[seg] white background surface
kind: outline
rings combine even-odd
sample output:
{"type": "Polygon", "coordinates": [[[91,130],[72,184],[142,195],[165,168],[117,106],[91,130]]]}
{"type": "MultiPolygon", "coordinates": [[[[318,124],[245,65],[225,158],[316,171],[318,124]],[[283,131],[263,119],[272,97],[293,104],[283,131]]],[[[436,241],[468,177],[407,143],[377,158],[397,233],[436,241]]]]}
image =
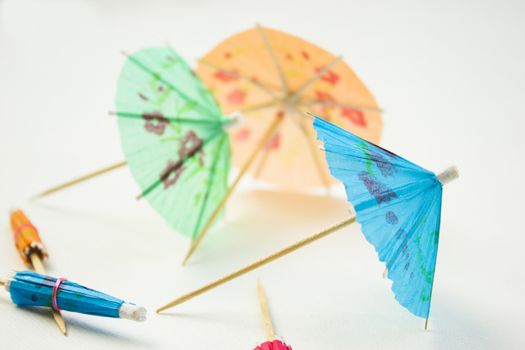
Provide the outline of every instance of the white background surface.
{"type": "Polygon", "coordinates": [[[250,349],[264,337],[255,291],[256,278],[261,278],[267,290],[277,332],[297,349],[524,349],[525,343],[523,332],[525,301],[523,204],[525,59],[525,7],[523,1],[318,1],[311,5],[304,1],[194,1],[0,1],[0,214],[0,271],[3,275],[22,267],[14,249],[8,227],[7,209],[47,186],[122,159],[115,121],[106,114],[113,106],[116,79],[124,59],[118,52],[170,43],[191,62],[227,36],[259,23],[301,36],[345,58],[369,86],[386,112],[383,145],[436,172],[454,163],[460,168],[461,178],[445,189],[441,239],[429,331],[423,332],[423,323],[396,303],[371,246],[366,243],[357,226],[334,235],[258,271],[182,305],[163,317],[154,314],[154,309],[170,299],[345,217],[348,209],[340,188],[333,198],[255,190],[249,180],[232,200],[226,222],[202,246],[191,265],[182,270],[179,263],[189,243],[169,229],[147,204],[132,200],[137,190],[127,168],[24,208],[40,230],[51,254],[50,271],[147,306],[151,314],[145,324],[66,313],[70,334],[66,339],[59,334],[47,312],[19,310],[11,304],[7,293],[0,293],[0,339],[2,349],[250,349]]]}

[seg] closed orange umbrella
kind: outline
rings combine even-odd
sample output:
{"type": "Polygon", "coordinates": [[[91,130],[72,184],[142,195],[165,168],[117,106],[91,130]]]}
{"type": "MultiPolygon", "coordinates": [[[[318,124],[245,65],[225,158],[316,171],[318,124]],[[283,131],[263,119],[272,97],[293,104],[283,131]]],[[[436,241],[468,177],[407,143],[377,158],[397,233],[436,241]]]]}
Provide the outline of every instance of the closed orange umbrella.
{"type": "Polygon", "coordinates": [[[249,171],[254,177],[294,189],[301,189],[318,186],[328,186],[335,181],[329,176],[325,160],[316,144],[310,118],[304,118],[304,111],[324,116],[332,122],[374,143],[378,143],[382,129],[382,121],[379,108],[371,93],[349,66],[337,57],[311,43],[290,34],[258,26],[252,29],[239,33],[223,41],[200,60],[197,73],[211,90],[226,114],[241,110],[246,117],[240,126],[231,130],[234,163],[238,166],[244,165],[276,114],[285,116],[277,131],[261,152],[256,164],[249,171]]]}

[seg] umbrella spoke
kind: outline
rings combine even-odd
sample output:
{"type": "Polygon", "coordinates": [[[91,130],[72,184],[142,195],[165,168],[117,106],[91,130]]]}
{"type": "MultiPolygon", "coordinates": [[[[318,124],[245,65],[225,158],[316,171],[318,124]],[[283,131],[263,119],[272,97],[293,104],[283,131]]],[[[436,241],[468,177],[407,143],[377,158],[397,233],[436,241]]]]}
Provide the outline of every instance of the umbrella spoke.
{"type": "Polygon", "coordinates": [[[299,117],[299,127],[303,136],[304,136],[306,142],[314,163],[316,167],[322,183],[325,188],[328,188],[330,185],[330,181],[328,176],[322,163],[319,155],[317,143],[316,145],[315,140],[311,135],[309,135],[304,123],[305,118],[304,118],[302,113],[294,105],[294,111],[299,117]]]}
{"type": "Polygon", "coordinates": [[[282,86],[285,97],[290,90],[283,70],[271,45],[267,36],[262,27],[258,23],[256,27],[267,50],[272,61],[273,62],[278,74],[281,81],[282,86]]]}
{"type": "Polygon", "coordinates": [[[161,114],[157,115],[154,113],[143,113],[125,112],[117,111],[119,112],[111,111],[108,113],[112,116],[116,116],[125,118],[136,119],[143,119],[148,116],[160,118],[160,117],[174,123],[202,124],[221,124],[223,120],[219,119],[198,119],[184,118],[172,116],[161,115],[161,114]]]}
{"type": "Polygon", "coordinates": [[[382,108],[378,108],[373,106],[368,106],[355,104],[351,104],[341,103],[337,101],[333,100],[324,100],[306,97],[306,102],[302,99],[306,96],[302,95],[300,103],[299,101],[298,104],[306,107],[310,107],[318,104],[329,107],[333,107],[334,106],[347,108],[352,109],[364,110],[365,111],[383,112],[382,108]]]}
{"type": "MultiPolygon", "coordinates": [[[[208,183],[207,184],[205,193],[196,223],[195,228],[193,234],[193,238],[197,234],[201,224],[204,213],[208,203],[209,196],[211,192],[211,188],[213,183],[214,177],[216,170],[218,161],[220,157],[218,155],[214,158],[208,179],[208,183]]],[[[218,150],[221,150],[227,137],[226,135],[223,135],[220,142],[218,146],[218,150]]]]}
{"type": "Polygon", "coordinates": [[[331,61],[331,62],[326,65],[320,70],[318,71],[301,85],[297,89],[291,97],[290,100],[293,103],[300,98],[306,89],[319,80],[334,66],[342,60],[342,56],[338,56],[331,61]]]}

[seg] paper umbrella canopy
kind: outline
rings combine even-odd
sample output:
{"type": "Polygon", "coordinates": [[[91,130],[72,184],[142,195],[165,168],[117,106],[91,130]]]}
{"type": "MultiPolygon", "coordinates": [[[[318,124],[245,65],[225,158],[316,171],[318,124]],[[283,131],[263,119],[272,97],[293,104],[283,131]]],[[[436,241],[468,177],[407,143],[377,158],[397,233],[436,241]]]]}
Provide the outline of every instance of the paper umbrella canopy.
{"type": "Polygon", "coordinates": [[[277,339],[275,339],[275,340],[263,342],[262,344],[256,346],[253,350],[292,350],[292,347],[288,345],[282,341],[277,339]]]}
{"type": "Polygon", "coordinates": [[[116,318],[124,318],[139,321],[144,321],[146,316],[146,310],[143,308],[106,294],[63,279],[59,279],[29,271],[19,271],[10,279],[2,282],[9,293],[14,304],[26,307],[46,307],[50,308],[97,316],[116,318]]]}
{"type": "Polygon", "coordinates": [[[316,113],[370,141],[378,143],[382,129],[382,121],[378,105],[370,92],[349,66],[338,57],[301,38],[276,30],[259,26],[234,35],[219,44],[200,60],[197,72],[216,97],[225,113],[241,110],[245,117],[242,125],[231,130],[234,163],[238,166],[244,164],[260,138],[274,117],[280,114],[285,117],[274,136],[260,153],[257,163],[249,170],[255,177],[294,189],[302,189],[314,186],[328,186],[335,181],[330,177],[322,154],[315,145],[315,135],[309,118],[305,117],[304,112],[316,113]]]}
{"type": "Polygon", "coordinates": [[[189,237],[195,237],[226,192],[230,163],[230,148],[229,137],[225,129],[234,119],[224,117],[214,98],[194,74],[183,59],[171,48],[147,48],[130,55],[119,76],[116,100],[116,105],[122,148],[133,176],[142,190],[140,197],[145,197],[157,212],[178,232],[189,237]]]}
{"type": "Polygon", "coordinates": [[[313,124],[319,140],[323,143],[330,172],[344,184],[348,199],[355,209],[357,221],[361,224],[361,229],[366,238],[375,248],[380,260],[386,264],[389,279],[393,281],[392,287],[396,300],[416,316],[428,318],[430,308],[438,248],[441,213],[442,185],[457,176],[457,170],[452,168],[437,176],[433,173],[399,156],[360,138],[345,130],[320,118],[316,117],[313,124]]]}

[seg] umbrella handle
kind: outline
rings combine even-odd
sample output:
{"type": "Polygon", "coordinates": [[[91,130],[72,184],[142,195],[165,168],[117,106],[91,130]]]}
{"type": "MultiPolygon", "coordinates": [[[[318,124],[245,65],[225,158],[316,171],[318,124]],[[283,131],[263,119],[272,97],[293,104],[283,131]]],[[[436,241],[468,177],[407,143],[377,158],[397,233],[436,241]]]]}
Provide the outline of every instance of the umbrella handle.
{"type": "Polygon", "coordinates": [[[35,200],[74,186],[91,179],[125,166],[128,164],[125,160],[120,162],[100,169],[95,171],[73,179],[52,187],[45,190],[37,194],[30,199],[35,200]]]}
{"type": "Polygon", "coordinates": [[[159,308],[156,313],[162,312],[177,305],[181,304],[197,296],[215,288],[221,285],[245,274],[292,252],[332,233],[355,222],[357,217],[352,216],[351,217],[329,228],[314,234],[298,242],[280,250],[277,252],[244,267],[236,271],[214,281],[198,289],[184,295],[159,308]]]}
{"type": "Polygon", "coordinates": [[[283,120],[284,118],[282,114],[278,113],[271,124],[266,130],[264,134],[255,148],[249,156],[247,161],[243,165],[235,179],[220,202],[212,213],[199,233],[193,240],[189,250],[182,263],[184,266],[195,251],[211,227],[211,226],[228,201],[231,195],[252,164],[255,160],[261,149],[265,147],[270,139],[274,136],[276,130],[283,120]]]}
{"type": "Polygon", "coordinates": [[[258,296],[261,312],[263,322],[266,338],[269,342],[275,339],[275,335],[274,332],[270,313],[264,289],[259,279],[257,282],[257,290],[258,296]]]}

